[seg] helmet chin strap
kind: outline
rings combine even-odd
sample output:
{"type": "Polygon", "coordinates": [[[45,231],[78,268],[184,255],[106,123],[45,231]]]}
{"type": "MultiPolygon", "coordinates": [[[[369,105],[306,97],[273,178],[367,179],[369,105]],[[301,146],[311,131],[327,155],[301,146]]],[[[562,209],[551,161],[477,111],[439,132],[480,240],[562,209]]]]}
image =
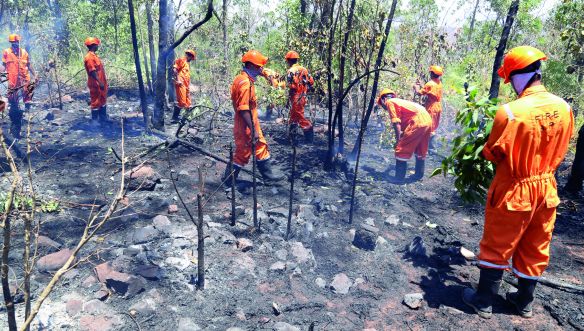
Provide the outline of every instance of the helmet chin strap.
{"type": "Polygon", "coordinates": [[[517,74],[511,76],[511,83],[517,95],[521,95],[532,78],[537,74],[541,74],[541,70],[539,68],[537,71],[517,74]]]}

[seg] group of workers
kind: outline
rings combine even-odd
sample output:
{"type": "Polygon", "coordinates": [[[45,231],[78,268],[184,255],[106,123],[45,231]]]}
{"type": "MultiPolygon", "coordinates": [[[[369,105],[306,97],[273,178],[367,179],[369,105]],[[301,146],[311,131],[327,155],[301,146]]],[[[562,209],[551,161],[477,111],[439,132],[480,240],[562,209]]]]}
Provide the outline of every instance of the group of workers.
{"type": "MultiPolygon", "coordinates": [[[[463,291],[463,301],[484,318],[491,318],[493,298],[497,295],[504,271],[510,269],[518,278],[518,291],[505,296],[522,317],[531,317],[536,284],[549,262],[550,243],[559,201],[554,173],[566,154],[573,131],[574,119],[571,107],[563,99],[548,92],[542,84],[541,61],[548,59],[542,51],[529,46],[521,46],[512,49],[506,54],[498,74],[506,83],[510,83],[519,98],[500,107],[496,114],[489,138],[482,151],[483,156],[496,165],[496,175],[489,189],[485,213],[485,223],[479,256],[480,278],[476,289],[468,288],[463,291]]],[[[382,89],[377,102],[386,111],[394,129],[397,142],[395,146],[395,180],[403,183],[408,161],[414,154],[416,161],[414,179],[423,178],[425,158],[436,134],[442,110],[442,67],[430,66],[431,80],[423,86],[414,83],[414,93],[427,96],[425,106],[398,97],[396,92],[388,88],[382,89]]],[[[281,87],[283,83],[273,81],[275,76],[271,70],[265,68],[269,58],[255,50],[249,50],[242,57],[242,70],[234,79],[230,89],[232,104],[235,112],[233,130],[235,149],[232,172],[228,166],[222,180],[235,179],[254,153],[260,173],[266,181],[278,181],[284,178],[272,169],[269,149],[258,118],[258,100],[254,83],[261,75],[281,87]]],[[[13,34],[9,36],[11,47],[3,51],[2,61],[8,77],[11,134],[19,138],[22,114],[17,102],[22,98],[26,109],[30,108],[31,87],[36,79],[28,54],[19,46],[20,36],[13,34]]],[[[299,128],[303,130],[307,142],[312,142],[314,135],[313,125],[304,115],[307,93],[315,82],[307,69],[299,65],[299,53],[290,50],[284,57],[288,65],[285,84],[289,89],[290,114],[288,124],[291,129],[299,128]]],[[[107,92],[108,86],[103,64],[96,54],[101,41],[97,38],[90,37],[85,40],[88,52],[84,60],[87,73],[92,119],[102,122],[107,120],[107,92]]],[[[189,63],[197,57],[193,50],[187,50],[184,57],[175,60],[173,75],[177,100],[173,113],[173,120],[179,120],[181,109],[191,107],[189,92],[190,78],[189,63]]]]}

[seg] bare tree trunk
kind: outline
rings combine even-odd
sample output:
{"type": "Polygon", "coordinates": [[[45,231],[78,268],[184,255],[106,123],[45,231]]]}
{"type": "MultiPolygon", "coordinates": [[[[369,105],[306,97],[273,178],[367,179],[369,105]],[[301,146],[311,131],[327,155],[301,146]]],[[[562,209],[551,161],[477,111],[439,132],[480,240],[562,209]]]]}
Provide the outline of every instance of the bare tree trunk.
{"type": "Polygon", "coordinates": [[[168,0],[159,0],[159,53],[158,60],[155,83],[155,102],[152,120],[152,126],[157,129],[164,130],[164,112],[167,106],[166,97],[166,64],[167,58],[173,51],[177,47],[194,31],[211,19],[213,12],[213,4],[212,0],[208,0],[207,7],[207,11],[205,17],[182,34],[180,38],[167,47],[169,39],[169,27],[165,22],[168,18],[168,0]]]}
{"type": "Polygon", "coordinates": [[[373,85],[370,98],[368,107],[365,116],[363,117],[361,125],[364,129],[359,131],[356,143],[351,153],[352,155],[356,155],[358,151],[371,114],[374,107],[377,91],[380,72],[379,70],[382,64],[386,45],[391,28],[398,0],[393,0],[392,4],[385,28],[384,35],[382,42],[380,46],[375,64],[374,70],[377,70],[374,75],[373,85]]]}
{"type": "Polygon", "coordinates": [[[492,77],[491,84],[489,92],[489,97],[492,99],[498,97],[499,93],[500,79],[497,72],[502,63],[503,58],[505,51],[509,35],[515,19],[519,6],[520,0],[514,0],[511,4],[507,16],[506,21],[504,26],[499,44],[497,48],[496,54],[493,66],[492,77]]]}
{"type": "MultiPolygon", "coordinates": [[[[330,22],[329,41],[327,51],[327,90],[328,98],[327,102],[328,114],[328,150],[327,157],[325,161],[325,169],[329,169],[332,165],[332,161],[334,156],[334,133],[335,131],[333,127],[333,89],[332,85],[333,81],[332,66],[332,58],[333,56],[332,52],[334,41],[334,34],[340,13],[334,19],[334,14],[335,0],[332,2],[330,13],[330,22]]],[[[340,8],[343,0],[340,0],[340,8]]]]}
{"type": "Polygon", "coordinates": [[[138,44],[136,32],[136,26],[134,14],[133,0],[128,0],[128,4],[129,16],[131,32],[133,49],[136,72],[137,77],[138,81],[138,85],[140,96],[140,102],[143,115],[144,124],[147,131],[149,130],[148,119],[148,108],[144,86],[141,68],[139,54],[138,44]]]}
{"type": "MultiPolygon", "coordinates": [[[[167,82],[167,90],[168,100],[171,105],[176,101],[176,94],[174,89],[173,74],[173,66],[176,55],[175,51],[173,48],[167,55],[166,67],[167,73],[166,72],[167,82]]],[[[176,14],[173,0],[168,3],[169,7],[168,12],[168,31],[169,37],[167,47],[175,41],[175,32],[176,14]]]]}
{"type": "Polygon", "coordinates": [[[471,19],[469,30],[468,42],[467,47],[467,51],[470,51],[471,46],[472,42],[472,35],[473,33],[476,20],[476,15],[480,2],[480,0],[476,0],[476,2],[471,19]]]}
{"type": "Polygon", "coordinates": [[[228,53],[227,24],[227,14],[228,0],[223,0],[222,5],[222,21],[223,45],[223,59],[224,73],[226,73],[227,74],[229,66],[228,65],[228,53]]]}
{"type": "MultiPolygon", "coordinates": [[[[153,86],[155,82],[156,69],[156,57],[154,43],[153,21],[152,16],[152,4],[151,0],[146,0],[146,6],[147,24],[148,38],[150,66],[151,71],[153,80],[153,86]]],[[[153,89],[152,93],[154,93],[154,86],[151,88],[153,89]]]]}

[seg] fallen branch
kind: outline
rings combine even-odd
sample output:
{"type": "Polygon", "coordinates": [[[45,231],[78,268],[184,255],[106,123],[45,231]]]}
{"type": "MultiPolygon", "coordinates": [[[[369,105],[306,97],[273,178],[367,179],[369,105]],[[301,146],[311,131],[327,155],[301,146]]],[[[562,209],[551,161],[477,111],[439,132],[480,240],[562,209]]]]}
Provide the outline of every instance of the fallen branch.
{"type": "MultiPolygon", "coordinates": [[[[584,286],[575,285],[558,279],[552,279],[544,277],[540,277],[538,281],[539,284],[543,285],[560,290],[572,293],[584,293],[584,286]]],[[[511,276],[506,276],[504,279],[506,282],[515,287],[519,286],[518,285],[516,278],[511,276]]]]}

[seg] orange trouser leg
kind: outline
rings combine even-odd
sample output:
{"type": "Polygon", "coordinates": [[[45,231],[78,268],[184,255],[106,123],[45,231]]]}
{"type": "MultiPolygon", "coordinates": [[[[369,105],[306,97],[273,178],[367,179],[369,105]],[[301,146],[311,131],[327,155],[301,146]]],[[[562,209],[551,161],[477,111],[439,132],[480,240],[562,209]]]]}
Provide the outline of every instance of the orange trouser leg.
{"type": "Polygon", "coordinates": [[[430,112],[431,117],[432,119],[432,123],[431,134],[434,135],[438,127],[440,122],[441,112],[430,112]]]}
{"type": "Polygon", "coordinates": [[[291,99],[290,124],[295,123],[299,125],[304,131],[310,130],[312,128],[312,124],[309,120],[305,118],[304,113],[304,109],[306,102],[306,98],[295,95],[291,99]]]}
{"type": "Polygon", "coordinates": [[[414,122],[407,126],[395,149],[395,155],[396,159],[403,161],[409,160],[414,152],[416,152],[419,159],[425,158],[428,150],[429,133],[430,129],[430,123],[418,123],[414,121],[414,122]]]}
{"type": "Polygon", "coordinates": [[[175,87],[176,99],[178,107],[183,108],[187,108],[191,107],[191,101],[189,92],[187,87],[183,85],[181,86],[175,84],[175,87]]]}
{"type": "Polygon", "coordinates": [[[89,87],[90,97],[90,108],[92,109],[96,109],[101,108],[101,107],[106,105],[107,97],[107,88],[106,86],[103,90],[98,87],[89,87]]]}
{"type": "MultiPolygon", "coordinates": [[[[247,136],[242,139],[236,139],[235,144],[236,146],[234,156],[234,164],[241,167],[245,166],[249,161],[251,157],[251,145],[250,140],[247,136]]],[[[264,160],[270,157],[270,155],[266,141],[260,138],[256,144],[256,161],[264,160]]]]}
{"type": "Polygon", "coordinates": [[[522,237],[512,258],[513,271],[518,277],[537,279],[544,272],[548,265],[551,239],[556,217],[556,208],[548,208],[544,202],[536,211],[522,237]]]}

